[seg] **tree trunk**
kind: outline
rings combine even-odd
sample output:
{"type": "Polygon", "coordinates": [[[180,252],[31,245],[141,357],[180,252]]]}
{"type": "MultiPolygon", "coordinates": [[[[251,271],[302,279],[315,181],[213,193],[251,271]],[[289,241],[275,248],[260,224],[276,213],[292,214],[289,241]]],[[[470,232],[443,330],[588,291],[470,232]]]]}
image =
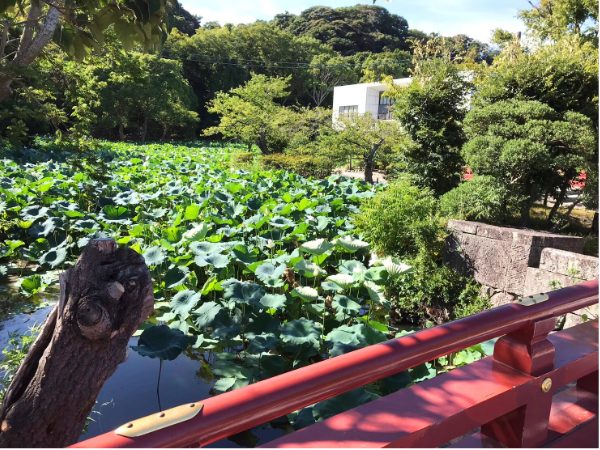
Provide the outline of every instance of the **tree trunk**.
{"type": "Polygon", "coordinates": [[[364,180],[369,183],[373,183],[373,162],[371,158],[364,158],[364,180]]]}
{"type": "Polygon", "coordinates": [[[12,94],[12,90],[11,86],[13,79],[13,78],[7,75],[0,75],[0,103],[9,98],[12,94]]]}
{"type": "Polygon", "coordinates": [[[143,122],[142,124],[140,136],[143,143],[145,143],[147,134],[148,126],[148,120],[147,116],[144,116],[143,122]]]}
{"type": "Polygon", "coordinates": [[[269,150],[267,144],[266,136],[264,132],[260,132],[257,141],[257,145],[261,151],[262,154],[269,154],[269,150]]]}
{"type": "Polygon", "coordinates": [[[163,129],[162,134],[160,140],[163,141],[167,138],[168,132],[168,126],[167,124],[163,124],[163,129]]]}
{"type": "Polygon", "coordinates": [[[364,177],[366,182],[373,183],[373,176],[374,162],[376,154],[380,147],[383,143],[383,138],[381,140],[373,144],[369,152],[365,155],[363,159],[364,165],[364,177]]]}
{"type": "Polygon", "coordinates": [[[118,130],[119,135],[119,139],[120,141],[124,141],[125,139],[124,127],[122,123],[119,123],[118,130]]]}
{"type": "Polygon", "coordinates": [[[576,199],[574,199],[574,200],[568,208],[566,214],[567,217],[570,216],[573,210],[581,201],[581,195],[580,193],[576,199]]]}
{"type": "Polygon", "coordinates": [[[44,23],[39,26],[33,39],[26,47],[20,45],[14,60],[14,64],[20,67],[23,67],[32,63],[39,55],[45,46],[50,42],[59,23],[62,15],[59,8],[63,8],[65,1],[63,0],[54,0],[53,4],[49,8],[46,14],[44,23]]]}
{"type": "Polygon", "coordinates": [[[525,201],[521,207],[520,214],[521,216],[520,221],[520,225],[523,227],[528,227],[530,224],[530,210],[532,203],[530,199],[529,199],[525,201]]]}
{"type": "Polygon", "coordinates": [[[599,215],[598,211],[595,211],[592,222],[590,230],[590,234],[593,235],[598,235],[599,227],[599,215]]]}
{"type": "Polygon", "coordinates": [[[129,339],[154,308],[151,277],[142,256],[127,247],[119,248],[113,239],[98,239],[92,241],[83,251],[75,266],[60,275],[60,300],[46,321],[42,330],[13,379],[0,410],[0,447],[64,447],[77,441],[89,414],[102,387],[125,357],[129,339]]]}
{"type": "Polygon", "coordinates": [[[564,201],[569,184],[566,182],[560,187],[560,191],[550,212],[547,219],[547,225],[551,224],[557,212],[559,207],[561,206],[564,201]]]}

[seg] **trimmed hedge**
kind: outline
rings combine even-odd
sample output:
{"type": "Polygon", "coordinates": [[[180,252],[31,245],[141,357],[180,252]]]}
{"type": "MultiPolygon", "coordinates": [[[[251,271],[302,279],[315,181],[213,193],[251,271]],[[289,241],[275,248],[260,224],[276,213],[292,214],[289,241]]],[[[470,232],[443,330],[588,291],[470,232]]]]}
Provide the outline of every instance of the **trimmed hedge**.
{"type": "Polygon", "coordinates": [[[262,158],[263,165],[268,168],[272,168],[292,171],[306,177],[324,178],[330,176],[336,166],[331,159],[324,157],[309,155],[295,155],[283,153],[276,154],[264,155],[262,158]]]}

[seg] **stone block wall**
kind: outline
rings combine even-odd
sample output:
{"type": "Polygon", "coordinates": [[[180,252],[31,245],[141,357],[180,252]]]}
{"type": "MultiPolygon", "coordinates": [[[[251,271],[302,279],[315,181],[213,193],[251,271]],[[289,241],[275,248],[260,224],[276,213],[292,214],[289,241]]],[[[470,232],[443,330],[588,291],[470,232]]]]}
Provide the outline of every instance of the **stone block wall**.
{"type": "MultiPolygon", "coordinates": [[[[524,295],[532,295],[572,285],[587,280],[598,278],[599,268],[599,258],[552,248],[543,248],[538,268],[528,267],[525,280],[524,295]]],[[[585,318],[598,318],[598,304],[574,312],[566,317],[565,328],[581,322],[585,318]]]]}
{"type": "MultiPolygon", "coordinates": [[[[484,294],[489,296],[493,305],[497,306],[512,301],[521,296],[528,295],[530,290],[527,286],[528,268],[539,268],[544,249],[549,248],[561,250],[577,255],[583,250],[584,240],[579,237],[567,236],[538,231],[496,226],[475,222],[453,220],[447,225],[451,233],[447,241],[446,250],[446,262],[461,272],[474,276],[475,280],[483,285],[484,294]]],[[[548,268],[550,259],[546,257],[548,268]]]]}

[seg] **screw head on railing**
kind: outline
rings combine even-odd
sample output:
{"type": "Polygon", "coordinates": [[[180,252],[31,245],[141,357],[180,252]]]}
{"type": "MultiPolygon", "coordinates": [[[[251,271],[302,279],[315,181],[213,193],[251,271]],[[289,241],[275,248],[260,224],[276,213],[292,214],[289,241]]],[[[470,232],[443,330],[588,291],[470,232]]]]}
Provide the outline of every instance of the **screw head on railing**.
{"type": "Polygon", "coordinates": [[[544,393],[548,393],[551,390],[552,386],[552,380],[551,378],[548,378],[544,379],[541,385],[541,389],[544,393]]]}

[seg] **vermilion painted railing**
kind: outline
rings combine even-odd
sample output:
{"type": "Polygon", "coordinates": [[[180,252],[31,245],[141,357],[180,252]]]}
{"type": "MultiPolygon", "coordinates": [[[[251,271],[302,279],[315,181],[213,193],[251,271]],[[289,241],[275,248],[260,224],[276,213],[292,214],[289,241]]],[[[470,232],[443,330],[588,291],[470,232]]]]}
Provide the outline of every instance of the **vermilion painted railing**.
{"type": "MultiPolygon", "coordinates": [[[[563,430],[583,429],[580,423],[562,426],[563,433],[549,426],[553,394],[576,380],[579,389],[574,395],[597,404],[597,376],[598,370],[597,329],[584,324],[567,332],[551,334],[557,316],[598,303],[598,279],[537,296],[524,298],[518,303],[508,304],[468,317],[358,350],[305,367],[229,392],[202,400],[203,408],[195,417],[140,436],[128,437],[111,432],[77,443],[73,447],[169,447],[204,446],[315,403],[495,337],[505,336],[496,342],[494,356],[376,400],[383,409],[388,398],[398,398],[387,419],[371,420],[371,429],[396,423],[400,428],[396,434],[375,433],[361,428],[358,424],[343,430],[332,425],[346,426],[349,419],[368,411],[373,402],[272,442],[266,446],[335,446],[336,441],[351,446],[424,446],[439,445],[481,426],[481,434],[507,446],[536,446],[547,442],[549,427],[551,436],[564,438],[568,433],[563,430]],[[419,397],[426,398],[430,386],[441,406],[422,409],[422,417],[414,418],[414,411],[419,411],[419,397]],[[434,425],[445,432],[425,434],[434,425]],[[413,411],[410,421],[401,413],[409,410],[413,411]],[[491,399],[498,397],[498,404],[494,408],[491,399]],[[478,393],[477,381],[485,382],[478,393]],[[462,392],[461,402],[455,399],[462,392]],[[411,400],[411,406],[401,403],[411,400]],[[395,415],[397,420],[388,419],[395,415]]],[[[578,415],[587,425],[586,440],[596,415],[578,415]]],[[[565,393],[562,398],[562,412],[568,409],[570,397],[565,393]]],[[[379,410],[371,406],[374,415],[379,410]]]]}

